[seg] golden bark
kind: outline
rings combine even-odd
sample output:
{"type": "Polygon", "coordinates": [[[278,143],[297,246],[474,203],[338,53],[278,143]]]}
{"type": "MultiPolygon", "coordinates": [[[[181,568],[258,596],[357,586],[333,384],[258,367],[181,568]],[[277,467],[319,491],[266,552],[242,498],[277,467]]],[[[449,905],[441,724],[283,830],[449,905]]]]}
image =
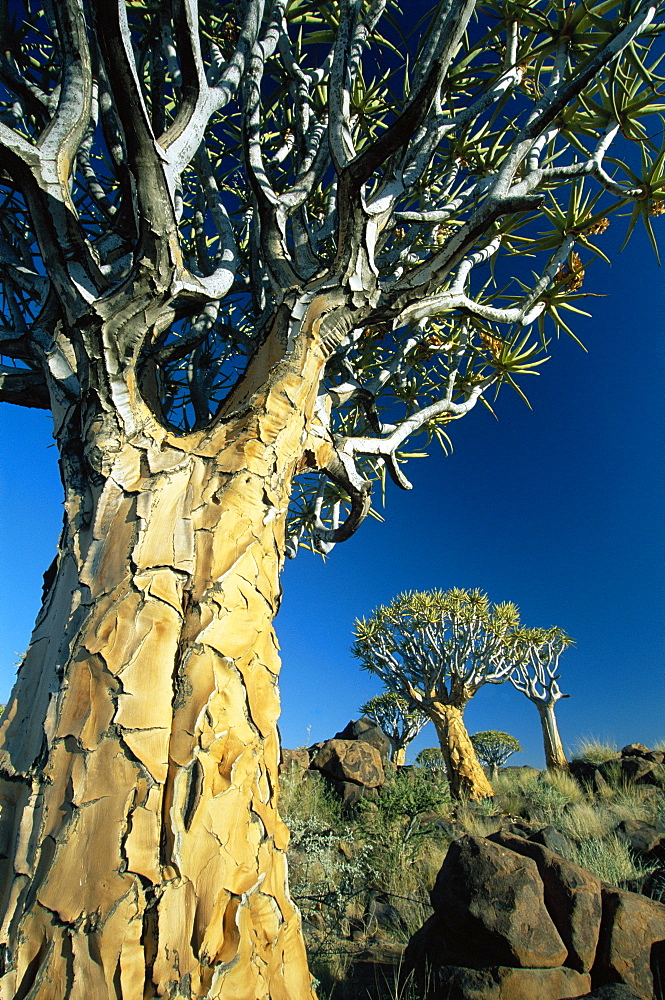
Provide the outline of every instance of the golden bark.
{"type": "Polygon", "coordinates": [[[406,747],[402,747],[395,750],[392,757],[392,762],[397,766],[404,766],[406,758],[406,747]]]}
{"type": "Polygon", "coordinates": [[[435,726],[446,766],[452,796],[458,799],[480,800],[494,795],[494,791],[479,762],[463,720],[463,706],[440,703],[436,702],[431,708],[430,715],[435,726]]]}
{"type": "Polygon", "coordinates": [[[289,835],[277,812],[279,647],[271,623],[279,605],[285,518],[293,474],[300,468],[325,352],[313,338],[306,351],[272,368],[265,389],[253,393],[242,416],[218,422],[212,431],[180,437],[148,424],[106,453],[108,476],[97,490],[93,518],[81,519],[71,496],[68,505],[68,540],[3,721],[0,748],[0,881],[2,896],[0,996],[3,1000],[152,1000],[156,998],[218,998],[222,1000],[313,1000],[298,912],[289,897],[285,853],[289,835]]]}

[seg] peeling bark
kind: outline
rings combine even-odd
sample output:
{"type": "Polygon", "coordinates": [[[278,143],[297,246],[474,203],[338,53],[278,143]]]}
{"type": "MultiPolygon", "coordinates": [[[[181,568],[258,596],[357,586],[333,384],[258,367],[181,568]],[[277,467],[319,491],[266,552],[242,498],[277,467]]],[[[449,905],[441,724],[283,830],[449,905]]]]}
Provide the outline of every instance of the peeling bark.
{"type": "Polygon", "coordinates": [[[87,500],[69,484],[66,522],[55,576],[3,721],[0,761],[3,964],[0,997],[85,1000],[199,997],[257,1000],[313,1000],[298,912],[289,896],[285,853],[289,835],[277,811],[279,654],[272,621],[279,604],[285,516],[293,476],[299,466],[326,352],[312,337],[307,349],[271,366],[265,388],[251,396],[241,414],[218,422],[212,431],[179,438],[153,425],[109,443],[99,433],[88,441],[99,463],[110,470],[104,480],[86,484],[87,500]]]}
{"type": "Polygon", "coordinates": [[[431,709],[431,717],[436,729],[445,763],[453,798],[477,800],[488,797],[493,797],[494,792],[479,762],[463,720],[463,706],[436,703],[431,709]]]}

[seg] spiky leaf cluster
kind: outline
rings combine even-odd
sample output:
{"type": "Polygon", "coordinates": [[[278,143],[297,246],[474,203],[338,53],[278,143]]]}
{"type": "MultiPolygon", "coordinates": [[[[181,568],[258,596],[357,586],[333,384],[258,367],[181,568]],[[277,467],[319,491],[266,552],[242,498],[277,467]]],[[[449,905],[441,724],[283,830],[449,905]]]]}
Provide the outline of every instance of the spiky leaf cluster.
{"type": "Polygon", "coordinates": [[[291,555],[302,542],[325,551],[356,528],[369,482],[391,478],[403,489],[410,486],[399,465],[437,440],[448,451],[452,423],[507,385],[523,394],[522,382],[546,361],[552,336],[567,331],[588,289],[589,264],[604,257],[603,232],[627,213],[626,238],[641,220],[655,245],[652,221],[665,207],[662,79],[653,46],[661,31],[657,0],[523,0],[449,0],[433,6],[414,30],[410,6],[384,0],[235,0],[60,0],[56,5],[23,0],[0,8],[3,48],[0,58],[0,399],[62,412],[79,404],[84,411],[100,382],[90,358],[105,351],[116,398],[125,398],[127,369],[138,371],[140,390],[157,420],[174,431],[206,428],[224,413],[224,402],[260,345],[285,315],[302,315],[315,293],[336,292],[338,304],[325,332],[329,358],[319,391],[318,432],[336,452],[335,466],[315,469],[300,480],[288,519],[291,555]],[[114,309],[124,317],[101,343],[94,340],[94,320],[114,309]]]}

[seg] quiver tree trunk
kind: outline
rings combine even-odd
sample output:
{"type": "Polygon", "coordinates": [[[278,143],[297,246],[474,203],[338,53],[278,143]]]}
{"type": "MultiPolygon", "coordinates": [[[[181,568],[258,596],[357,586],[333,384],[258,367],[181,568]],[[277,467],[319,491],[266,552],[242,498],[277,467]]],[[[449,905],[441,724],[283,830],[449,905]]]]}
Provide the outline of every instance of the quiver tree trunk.
{"type": "Polygon", "coordinates": [[[446,768],[452,796],[457,799],[466,799],[477,800],[493,796],[494,792],[479,761],[463,720],[464,706],[437,703],[431,707],[430,715],[435,726],[446,768]]]}
{"type": "Polygon", "coordinates": [[[397,766],[404,766],[406,758],[406,747],[402,746],[403,747],[394,747],[392,754],[392,762],[397,766]]]}
{"type": "MultiPolygon", "coordinates": [[[[139,1000],[158,997],[311,1000],[313,993],[297,912],[288,894],[285,852],[289,835],[277,812],[279,656],[272,623],[279,602],[285,516],[293,476],[303,462],[303,449],[324,357],[322,346],[311,342],[308,351],[272,367],[267,389],[250,394],[240,416],[218,421],[211,431],[178,438],[147,420],[136,434],[103,435],[109,421],[88,421],[86,465],[96,464],[97,475],[81,480],[82,463],[62,459],[66,490],[65,525],[55,571],[2,725],[1,773],[2,999],[139,1000]]],[[[255,361],[255,382],[269,361],[255,361]]]]}
{"type": "Polygon", "coordinates": [[[568,764],[560,736],[555,714],[555,702],[546,703],[540,701],[536,702],[540,718],[543,737],[546,768],[566,768],[568,764]]]}

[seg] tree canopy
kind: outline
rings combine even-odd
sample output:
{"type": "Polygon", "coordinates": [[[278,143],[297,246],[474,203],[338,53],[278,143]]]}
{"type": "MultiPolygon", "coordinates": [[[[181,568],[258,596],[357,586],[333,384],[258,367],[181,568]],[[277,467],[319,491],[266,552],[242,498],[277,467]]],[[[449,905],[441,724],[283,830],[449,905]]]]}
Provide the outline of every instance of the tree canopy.
{"type": "Polygon", "coordinates": [[[482,731],[472,735],[471,740],[477,755],[481,761],[493,770],[502,765],[515,753],[521,751],[522,747],[517,739],[510,734],[500,731],[482,731]]]}
{"type": "Polygon", "coordinates": [[[324,551],[353,532],[369,509],[370,482],[388,477],[408,489],[402,466],[408,439],[419,432],[419,454],[435,439],[448,449],[451,423],[507,385],[515,389],[547,359],[551,337],[565,331],[587,292],[589,263],[604,255],[601,236],[614,215],[629,213],[627,235],[641,219],[655,244],[651,220],[665,207],[658,115],[665,107],[651,44],[660,31],[652,0],[571,4],[546,0],[441,0],[413,27],[413,13],[385,0],[239,2],[63,0],[55,5],[26,1],[2,8],[3,55],[0,59],[0,280],[0,399],[60,411],[78,401],[120,407],[130,425],[137,421],[126,398],[138,391],[161,425],[185,433],[236,411],[247,395],[233,390],[275,323],[287,346],[314,296],[328,290],[335,301],[321,321],[329,353],[312,433],[288,513],[289,555],[302,543],[324,551]],[[106,321],[104,335],[85,316],[106,321]]]}

